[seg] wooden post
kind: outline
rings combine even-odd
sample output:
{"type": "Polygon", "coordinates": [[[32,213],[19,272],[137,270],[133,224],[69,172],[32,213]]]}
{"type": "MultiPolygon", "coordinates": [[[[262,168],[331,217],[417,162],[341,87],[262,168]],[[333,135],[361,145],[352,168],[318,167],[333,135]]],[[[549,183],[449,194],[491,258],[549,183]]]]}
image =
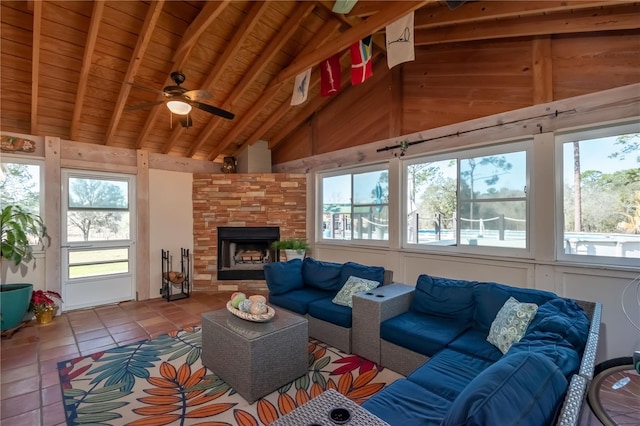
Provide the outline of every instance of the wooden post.
{"type": "Polygon", "coordinates": [[[149,209],[149,156],[147,151],[137,149],[136,205],[137,215],[136,257],[136,284],[137,300],[147,300],[150,296],[150,232],[149,209]]]}

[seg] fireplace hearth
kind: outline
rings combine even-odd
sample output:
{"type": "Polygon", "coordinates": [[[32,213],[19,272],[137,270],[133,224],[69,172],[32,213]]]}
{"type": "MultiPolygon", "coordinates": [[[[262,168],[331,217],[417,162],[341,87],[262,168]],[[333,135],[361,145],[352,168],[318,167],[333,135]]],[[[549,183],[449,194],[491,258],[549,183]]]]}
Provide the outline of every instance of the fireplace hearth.
{"type": "Polygon", "coordinates": [[[218,227],[218,254],[217,276],[218,280],[264,280],[263,268],[265,264],[276,261],[276,251],[271,248],[272,243],[280,239],[280,227],[218,227]]]}

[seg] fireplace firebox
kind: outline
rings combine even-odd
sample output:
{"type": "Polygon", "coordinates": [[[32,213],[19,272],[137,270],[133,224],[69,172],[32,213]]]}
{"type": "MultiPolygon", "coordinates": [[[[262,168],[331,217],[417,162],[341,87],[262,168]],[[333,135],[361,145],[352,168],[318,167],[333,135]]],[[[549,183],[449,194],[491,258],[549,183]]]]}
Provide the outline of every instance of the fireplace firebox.
{"type": "Polygon", "coordinates": [[[218,227],[217,280],[264,280],[264,264],[277,261],[276,252],[270,245],[281,237],[279,227],[218,227]]]}

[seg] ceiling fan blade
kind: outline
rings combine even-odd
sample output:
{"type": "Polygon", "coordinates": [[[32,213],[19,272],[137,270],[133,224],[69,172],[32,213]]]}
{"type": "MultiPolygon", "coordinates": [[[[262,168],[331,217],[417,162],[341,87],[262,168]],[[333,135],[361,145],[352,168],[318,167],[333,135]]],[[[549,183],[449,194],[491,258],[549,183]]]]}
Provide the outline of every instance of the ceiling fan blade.
{"type": "Polygon", "coordinates": [[[159,101],[150,102],[134,105],[132,105],[124,108],[124,111],[129,112],[127,111],[132,111],[147,108],[164,103],[165,102],[161,100],[159,101]]]}
{"type": "Polygon", "coordinates": [[[230,120],[234,118],[235,114],[225,110],[206,104],[195,101],[188,101],[189,104],[195,107],[204,111],[230,120]]]}
{"type": "Polygon", "coordinates": [[[189,99],[194,101],[201,100],[207,100],[212,98],[212,94],[205,90],[189,90],[182,94],[185,96],[189,99]]]}
{"type": "Polygon", "coordinates": [[[155,89],[133,82],[128,82],[126,83],[132,86],[132,87],[148,91],[160,94],[163,94],[163,91],[155,89]]]}
{"type": "Polygon", "coordinates": [[[183,128],[187,128],[192,126],[193,124],[192,118],[191,118],[190,114],[185,114],[187,115],[178,115],[178,119],[183,128]]]}

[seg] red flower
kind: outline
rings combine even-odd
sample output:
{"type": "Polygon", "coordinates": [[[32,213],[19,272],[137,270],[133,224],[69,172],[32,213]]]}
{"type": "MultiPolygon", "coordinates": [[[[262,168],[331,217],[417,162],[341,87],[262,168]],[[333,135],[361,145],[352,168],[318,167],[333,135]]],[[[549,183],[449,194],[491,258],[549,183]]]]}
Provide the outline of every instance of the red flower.
{"type": "Polygon", "coordinates": [[[61,295],[57,292],[49,290],[45,291],[41,290],[37,290],[32,293],[29,309],[35,313],[53,309],[55,308],[55,301],[48,296],[52,296],[62,301],[61,295]]]}

